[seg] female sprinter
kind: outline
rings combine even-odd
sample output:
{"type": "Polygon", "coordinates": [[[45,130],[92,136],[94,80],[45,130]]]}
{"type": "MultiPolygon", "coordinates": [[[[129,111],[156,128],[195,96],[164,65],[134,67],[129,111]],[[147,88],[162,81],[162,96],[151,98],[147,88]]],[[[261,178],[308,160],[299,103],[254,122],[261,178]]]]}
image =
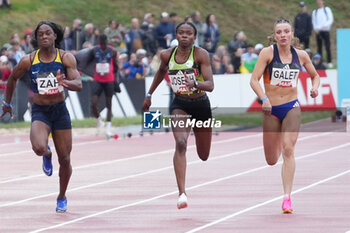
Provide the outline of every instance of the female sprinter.
{"type": "Polygon", "coordinates": [[[282,175],[283,187],[285,195],[282,206],[283,213],[292,213],[292,208],[290,195],[291,193],[295,170],[294,148],[298,137],[299,129],[301,122],[301,114],[300,105],[297,98],[297,81],[300,70],[304,66],[312,79],[312,87],[309,94],[314,98],[318,95],[319,77],[307,53],[292,46],[292,39],[294,36],[290,22],[284,19],[279,19],[275,24],[274,29],[273,38],[276,43],[263,49],[260,54],[251,77],[250,83],[253,90],[262,101],[263,121],[263,140],[265,156],[266,160],[269,165],[273,165],[277,163],[281,153],[283,157],[282,175]],[[263,74],[264,82],[265,92],[258,82],[263,74]]]}
{"type": "Polygon", "coordinates": [[[64,87],[72,91],[80,91],[82,87],[81,78],[76,68],[76,61],[73,55],[58,48],[63,36],[62,28],[53,22],[45,21],[39,23],[35,30],[35,36],[39,49],[23,57],[19,63],[14,69],[8,81],[6,94],[6,98],[2,105],[3,113],[1,117],[8,112],[12,116],[12,110],[11,101],[17,82],[26,72],[30,72],[31,82],[31,88],[34,93],[32,111],[32,121],[30,133],[30,139],[33,151],[39,156],[43,156],[43,170],[46,175],[52,176],[52,154],[48,142],[48,137],[51,131],[58,158],[60,169],[59,167],[60,190],[57,200],[56,212],[65,212],[67,208],[67,200],[65,194],[72,172],[70,157],[72,146],[71,120],[64,101],[65,100],[64,87]]]}
{"type": "MultiPolygon", "coordinates": [[[[194,46],[197,32],[195,26],[191,23],[183,22],[178,25],[176,29],[176,37],[179,43],[177,47],[168,49],[161,52],[161,65],[155,76],[150,88],[145,98],[142,110],[147,111],[151,105],[151,96],[164,77],[168,70],[169,76],[175,97],[170,107],[171,114],[173,122],[185,121],[194,119],[197,121],[205,121],[212,118],[210,103],[205,91],[211,92],[214,87],[209,55],[207,51],[201,48],[194,46]]],[[[186,159],[187,142],[192,126],[179,127],[177,123],[176,126],[172,125],[172,129],[176,144],[175,153],[173,159],[175,173],[179,192],[179,196],[177,204],[178,209],[187,207],[187,198],[185,189],[186,159]]],[[[193,129],[196,141],[196,145],[198,156],[204,161],[208,159],[211,144],[212,128],[196,127],[196,125],[193,129]]]]}

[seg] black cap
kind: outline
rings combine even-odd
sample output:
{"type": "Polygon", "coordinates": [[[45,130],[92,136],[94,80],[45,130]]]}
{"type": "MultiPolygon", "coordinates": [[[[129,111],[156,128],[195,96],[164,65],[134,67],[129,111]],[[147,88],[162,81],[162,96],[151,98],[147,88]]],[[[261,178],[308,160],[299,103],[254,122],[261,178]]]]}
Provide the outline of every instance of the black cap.
{"type": "Polygon", "coordinates": [[[306,5],[304,1],[301,1],[299,4],[300,7],[304,7],[306,5]]]}

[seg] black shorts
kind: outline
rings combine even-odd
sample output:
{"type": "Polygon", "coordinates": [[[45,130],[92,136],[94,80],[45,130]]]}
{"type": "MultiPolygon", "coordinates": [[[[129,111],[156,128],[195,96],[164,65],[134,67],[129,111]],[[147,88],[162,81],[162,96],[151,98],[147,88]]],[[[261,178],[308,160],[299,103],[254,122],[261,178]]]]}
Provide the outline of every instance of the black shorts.
{"type": "Polygon", "coordinates": [[[71,119],[68,110],[64,101],[57,104],[51,105],[38,105],[34,103],[32,105],[32,117],[31,121],[33,122],[37,120],[43,122],[49,126],[51,130],[59,130],[70,129],[72,128],[71,119]]]}
{"type": "Polygon", "coordinates": [[[112,97],[114,94],[114,82],[106,82],[106,83],[94,81],[92,86],[93,88],[93,92],[92,90],[93,95],[98,96],[100,96],[102,92],[104,92],[106,97],[112,97]]]}
{"type": "Polygon", "coordinates": [[[176,109],[180,109],[187,113],[187,114],[191,116],[192,117],[189,118],[198,120],[205,121],[212,117],[212,115],[210,103],[208,96],[206,95],[196,98],[188,98],[180,96],[176,94],[174,99],[170,107],[170,111],[171,113],[176,109]]]}

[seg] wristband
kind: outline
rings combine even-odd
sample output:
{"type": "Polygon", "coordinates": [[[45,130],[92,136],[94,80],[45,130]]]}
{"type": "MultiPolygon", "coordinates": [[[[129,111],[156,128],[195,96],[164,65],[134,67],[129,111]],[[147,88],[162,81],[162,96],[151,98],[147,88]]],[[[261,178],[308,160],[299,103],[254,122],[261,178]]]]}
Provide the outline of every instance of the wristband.
{"type": "Polygon", "coordinates": [[[261,101],[263,102],[267,100],[268,98],[266,96],[262,98],[261,101]]]}
{"type": "Polygon", "coordinates": [[[151,98],[152,95],[150,93],[146,93],[145,97],[147,98],[151,98]]]}
{"type": "Polygon", "coordinates": [[[3,104],[7,107],[11,107],[13,106],[5,101],[3,101],[3,104]]]}

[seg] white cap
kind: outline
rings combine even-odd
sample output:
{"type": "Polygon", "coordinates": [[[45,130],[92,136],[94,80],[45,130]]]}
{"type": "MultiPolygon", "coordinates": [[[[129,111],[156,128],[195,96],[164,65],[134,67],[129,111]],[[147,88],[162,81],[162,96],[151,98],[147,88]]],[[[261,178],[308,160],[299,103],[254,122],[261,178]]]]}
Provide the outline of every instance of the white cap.
{"type": "Polygon", "coordinates": [[[255,45],[255,50],[260,50],[264,48],[264,46],[260,43],[255,45]]]}
{"type": "Polygon", "coordinates": [[[162,18],[169,17],[169,14],[166,12],[162,12],[161,15],[162,18]]]}
{"type": "Polygon", "coordinates": [[[179,40],[175,39],[171,41],[170,46],[170,47],[174,47],[178,46],[178,41],[179,40]]]}
{"type": "Polygon", "coordinates": [[[8,61],[8,57],[3,55],[3,56],[0,57],[0,62],[5,63],[9,62],[8,61]]]}
{"type": "Polygon", "coordinates": [[[136,51],[136,55],[146,55],[147,51],[144,49],[139,49],[136,51]]]}

